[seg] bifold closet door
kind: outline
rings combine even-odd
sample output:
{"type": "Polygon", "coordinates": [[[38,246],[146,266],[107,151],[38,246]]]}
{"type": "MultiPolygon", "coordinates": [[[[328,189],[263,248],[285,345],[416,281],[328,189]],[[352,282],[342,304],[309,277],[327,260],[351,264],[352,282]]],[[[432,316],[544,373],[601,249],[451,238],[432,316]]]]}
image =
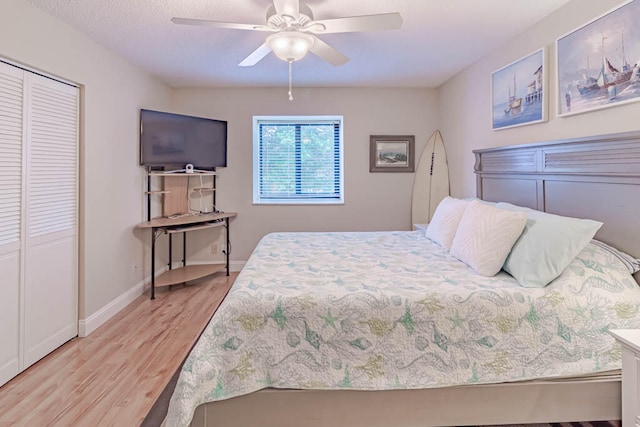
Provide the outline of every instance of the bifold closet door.
{"type": "Polygon", "coordinates": [[[23,71],[15,67],[0,63],[0,284],[0,386],[20,372],[21,358],[20,310],[21,302],[20,284],[21,276],[22,199],[23,127],[23,71]]]}
{"type": "Polygon", "coordinates": [[[77,189],[78,175],[77,158],[78,136],[78,88],[28,72],[26,79],[26,126],[28,130],[25,147],[27,152],[26,197],[24,308],[24,369],[77,335],[77,289],[78,261],[77,236],[77,189]]]}
{"type": "Polygon", "coordinates": [[[0,61],[0,386],[47,354],[77,335],[78,271],[77,226],[78,160],[78,108],[79,92],[77,87],[38,75],[0,61]]]}

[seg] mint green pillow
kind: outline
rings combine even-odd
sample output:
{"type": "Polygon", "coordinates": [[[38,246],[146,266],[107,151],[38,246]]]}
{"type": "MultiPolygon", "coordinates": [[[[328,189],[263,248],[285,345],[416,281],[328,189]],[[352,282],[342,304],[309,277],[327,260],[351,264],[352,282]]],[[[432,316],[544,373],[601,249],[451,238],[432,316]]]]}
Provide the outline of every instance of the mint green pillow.
{"type": "Polygon", "coordinates": [[[603,223],[597,221],[567,217],[551,214],[499,202],[496,207],[508,210],[521,210],[527,214],[527,223],[522,234],[513,247],[502,268],[513,276],[524,287],[544,287],[560,275],[571,262],[591,240],[603,223]]]}

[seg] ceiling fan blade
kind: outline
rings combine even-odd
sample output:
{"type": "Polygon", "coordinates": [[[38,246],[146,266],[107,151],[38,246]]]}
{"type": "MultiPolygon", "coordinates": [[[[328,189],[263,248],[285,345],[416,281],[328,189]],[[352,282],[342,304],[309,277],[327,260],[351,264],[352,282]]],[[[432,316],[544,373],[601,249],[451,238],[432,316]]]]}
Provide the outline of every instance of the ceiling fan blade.
{"type": "Polygon", "coordinates": [[[297,20],[299,16],[299,0],[273,0],[274,6],[277,14],[291,17],[293,20],[297,20]]]}
{"type": "Polygon", "coordinates": [[[251,24],[233,23],[216,21],[208,20],[184,18],[174,17],[170,20],[176,24],[186,25],[203,26],[215,27],[218,28],[222,28],[246,30],[269,31],[276,31],[276,29],[270,26],[259,24],[251,24]]]}
{"type": "Polygon", "coordinates": [[[314,36],[315,40],[313,45],[310,50],[314,54],[333,65],[338,66],[344,64],[350,59],[337,50],[318,38],[314,36]]]}
{"type": "Polygon", "coordinates": [[[309,32],[325,34],[330,33],[359,32],[363,32],[383,30],[397,29],[401,27],[403,21],[401,15],[397,13],[390,13],[349,17],[312,21],[304,30],[309,32]]]}
{"type": "Polygon", "coordinates": [[[272,51],[270,47],[265,43],[260,46],[244,59],[237,65],[243,67],[252,66],[254,65],[266,56],[272,51]]]}

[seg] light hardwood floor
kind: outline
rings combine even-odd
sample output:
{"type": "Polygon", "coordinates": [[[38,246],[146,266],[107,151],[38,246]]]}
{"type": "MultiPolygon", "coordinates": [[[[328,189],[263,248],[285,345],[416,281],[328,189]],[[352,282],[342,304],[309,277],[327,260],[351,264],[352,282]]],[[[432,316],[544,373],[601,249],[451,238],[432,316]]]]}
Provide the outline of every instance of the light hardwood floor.
{"type": "Polygon", "coordinates": [[[177,286],[172,290],[165,288],[156,292],[156,300],[150,301],[148,291],[87,337],[73,339],[0,388],[0,426],[138,426],[185,357],[234,281],[238,273],[233,273],[228,277],[220,274],[196,281],[187,286],[177,286]]]}

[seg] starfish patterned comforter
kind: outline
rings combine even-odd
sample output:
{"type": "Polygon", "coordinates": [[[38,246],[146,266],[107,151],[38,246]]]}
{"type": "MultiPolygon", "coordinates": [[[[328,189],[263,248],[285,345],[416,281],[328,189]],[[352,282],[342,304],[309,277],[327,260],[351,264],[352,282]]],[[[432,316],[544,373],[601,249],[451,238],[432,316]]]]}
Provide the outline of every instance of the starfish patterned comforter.
{"type": "Polygon", "coordinates": [[[174,426],[188,425],[196,407],[202,403],[234,397],[267,388],[382,390],[427,388],[469,384],[493,383],[578,375],[621,368],[621,351],[606,331],[613,328],[639,328],[640,287],[618,259],[589,243],[560,277],[545,288],[524,288],[503,271],[493,278],[481,277],[425,237],[422,231],[409,232],[311,233],[275,233],[262,239],[185,362],[169,406],[165,425],[174,426]]]}

